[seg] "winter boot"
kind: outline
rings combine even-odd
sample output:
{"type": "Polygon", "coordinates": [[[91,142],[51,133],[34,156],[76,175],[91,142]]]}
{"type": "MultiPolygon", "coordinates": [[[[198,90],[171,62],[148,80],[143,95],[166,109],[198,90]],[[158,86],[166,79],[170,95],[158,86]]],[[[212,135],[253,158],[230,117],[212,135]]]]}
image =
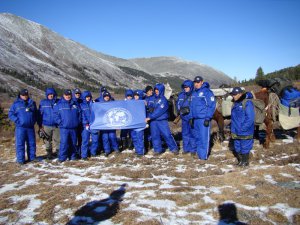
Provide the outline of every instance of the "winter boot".
{"type": "Polygon", "coordinates": [[[122,139],[121,142],[122,147],[122,151],[128,148],[127,144],[127,140],[126,139],[122,139]]]}
{"type": "Polygon", "coordinates": [[[133,142],[131,138],[129,138],[128,141],[128,148],[129,150],[133,150],[134,149],[133,142]]]}
{"type": "Polygon", "coordinates": [[[244,167],[249,166],[249,153],[247,154],[242,154],[242,161],[239,166],[244,167]]]}
{"type": "Polygon", "coordinates": [[[47,156],[45,157],[49,160],[50,160],[54,159],[53,155],[52,150],[48,149],[46,150],[47,152],[47,156]]]}
{"type": "Polygon", "coordinates": [[[240,166],[242,162],[242,154],[238,153],[237,152],[236,157],[238,161],[236,165],[236,166],[240,166]]]}

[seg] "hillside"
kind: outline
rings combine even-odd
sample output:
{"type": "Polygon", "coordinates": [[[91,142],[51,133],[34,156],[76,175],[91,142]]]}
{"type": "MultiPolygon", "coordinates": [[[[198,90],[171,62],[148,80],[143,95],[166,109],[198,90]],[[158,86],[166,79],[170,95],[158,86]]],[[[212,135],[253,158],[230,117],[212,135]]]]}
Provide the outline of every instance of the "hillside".
{"type": "Polygon", "coordinates": [[[181,60],[180,63],[174,58],[169,58],[173,60],[166,60],[168,57],[157,58],[154,65],[152,59],[139,59],[129,60],[123,59],[97,52],[72,40],[65,38],[41,25],[11,14],[3,13],[0,16],[0,82],[7,84],[1,87],[0,91],[4,92],[15,93],[22,87],[27,86],[33,94],[42,94],[45,87],[52,86],[59,89],[79,87],[83,89],[88,89],[92,91],[98,91],[100,86],[104,85],[113,90],[124,90],[124,88],[133,88],[131,89],[143,88],[148,84],[154,84],[157,82],[165,82],[170,80],[171,86],[175,89],[179,87],[182,81],[187,78],[187,74],[191,74],[188,68],[203,68],[203,74],[200,69],[188,78],[191,78],[196,74],[202,75],[216,85],[223,83],[231,83],[232,79],[224,74],[206,66],[181,60]],[[160,67],[161,69],[154,69],[154,67],[160,67]]]}

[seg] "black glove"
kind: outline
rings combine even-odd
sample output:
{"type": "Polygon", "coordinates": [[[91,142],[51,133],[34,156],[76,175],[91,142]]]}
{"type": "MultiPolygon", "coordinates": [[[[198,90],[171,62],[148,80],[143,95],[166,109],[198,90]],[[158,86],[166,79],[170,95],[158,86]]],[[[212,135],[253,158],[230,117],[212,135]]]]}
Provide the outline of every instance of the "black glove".
{"type": "Polygon", "coordinates": [[[194,119],[192,118],[190,119],[189,120],[189,125],[190,123],[191,128],[194,128],[194,119]]]}
{"type": "Polygon", "coordinates": [[[209,126],[210,121],[208,120],[204,120],[204,126],[207,127],[209,126]]]}

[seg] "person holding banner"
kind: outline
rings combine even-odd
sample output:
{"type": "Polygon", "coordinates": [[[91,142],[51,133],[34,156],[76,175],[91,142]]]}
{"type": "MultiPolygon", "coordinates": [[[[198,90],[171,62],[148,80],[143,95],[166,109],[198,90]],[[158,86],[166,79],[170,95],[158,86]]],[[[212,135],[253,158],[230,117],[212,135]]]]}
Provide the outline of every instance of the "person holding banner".
{"type": "Polygon", "coordinates": [[[64,91],[63,98],[58,102],[57,107],[54,108],[54,115],[55,121],[58,125],[60,129],[60,140],[59,161],[62,162],[66,161],[69,157],[70,160],[77,160],[77,131],[78,127],[81,122],[81,110],[77,103],[72,100],[72,91],[68,89],[64,91]]]}
{"type": "MultiPolygon", "coordinates": [[[[122,150],[124,150],[128,148],[131,150],[133,149],[131,136],[130,135],[130,129],[122,129],[120,133],[121,144],[122,146],[122,150]]],[[[125,91],[125,101],[128,101],[133,99],[133,90],[129,89],[125,91]]]]}
{"type": "Polygon", "coordinates": [[[84,91],[82,95],[83,99],[83,104],[82,102],[80,106],[82,111],[82,123],[83,127],[82,134],[81,158],[86,161],[90,153],[91,157],[95,157],[97,153],[98,145],[98,131],[94,130],[90,130],[91,109],[91,107],[93,103],[92,99],[92,95],[90,91],[84,91]],[[92,142],[89,152],[89,142],[91,136],[92,142]]]}
{"type": "MultiPolygon", "coordinates": [[[[102,130],[101,133],[102,137],[103,147],[105,152],[105,156],[108,157],[111,152],[111,149],[117,153],[120,153],[117,140],[116,131],[117,130],[102,130]]],[[[103,94],[103,100],[101,101],[100,99],[100,102],[108,102],[111,101],[112,98],[110,93],[106,91],[103,94]]]]}
{"type": "MultiPolygon", "coordinates": [[[[132,129],[131,131],[131,135],[133,143],[135,150],[135,154],[139,157],[145,155],[144,138],[144,130],[142,129],[132,129]]],[[[137,90],[135,91],[134,92],[134,99],[135,101],[139,101],[142,100],[143,96],[143,91],[141,90],[137,90]]]]}
{"type": "Polygon", "coordinates": [[[169,107],[167,99],[164,95],[165,87],[163,84],[157,83],[154,88],[155,95],[154,96],[154,102],[148,106],[149,110],[149,114],[145,121],[148,122],[150,121],[150,126],[153,148],[156,156],[163,153],[161,137],[162,136],[166,142],[170,151],[176,155],[179,153],[178,148],[173,136],[172,136],[168,122],[168,116],[169,118],[168,109],[169,107]]]}

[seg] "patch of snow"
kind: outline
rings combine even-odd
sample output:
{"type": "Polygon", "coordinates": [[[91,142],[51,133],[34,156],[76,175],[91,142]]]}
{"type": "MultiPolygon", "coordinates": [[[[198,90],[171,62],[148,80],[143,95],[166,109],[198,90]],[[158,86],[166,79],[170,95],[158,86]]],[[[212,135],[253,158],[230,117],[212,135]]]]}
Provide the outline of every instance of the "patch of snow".
{"type": "Polygon", "coordinates": [[[285,177],[292,178],[293,178],[295,177],[291,175],[286,173],[278,173],[281,175],[285,177]]]}
{"type": "Polygon", "coordinates": [[[289,204],[278,203],[275,205],[270,207],[270,208],[279,210],[282,213],[287,217],[289,222],[292,223],[293,221],[293,215],[299,214],[300,213],[300,209],[298,208],[293,208],[288,205],[289,204]]]}
{"type": "Polygon", "coordinates": [[[271,175],[264,175],[265,180],[272,184],[277,184],[277,183],[273,178],[271,175]]]}
{"type": "Polygon", "coordinates": [[[249,185],[247,184],[243,186],[248,190],[251,190],[256,188],[257,187],[253,185],[249,185]]]}
{"type": "Polygon", "coordinates": [[[43,203],[44,202],[35,198],[39,195],[25,195],[21,196],[13,196],[9,198],[15,203],[25,200],[29,200],[29,203],[27,207],[23,210],[19,210],[19,216],[20,218],[18,222],[23,223],[35,223],[34,216],[38,214],[34,212],[37,208],[38,210],[43,203]]]}
{"type": "Polygon", "coordinates": [[[205,203],[214,203],[217,202],[208,196],[204,196],[203,199],[205,203]]]}

